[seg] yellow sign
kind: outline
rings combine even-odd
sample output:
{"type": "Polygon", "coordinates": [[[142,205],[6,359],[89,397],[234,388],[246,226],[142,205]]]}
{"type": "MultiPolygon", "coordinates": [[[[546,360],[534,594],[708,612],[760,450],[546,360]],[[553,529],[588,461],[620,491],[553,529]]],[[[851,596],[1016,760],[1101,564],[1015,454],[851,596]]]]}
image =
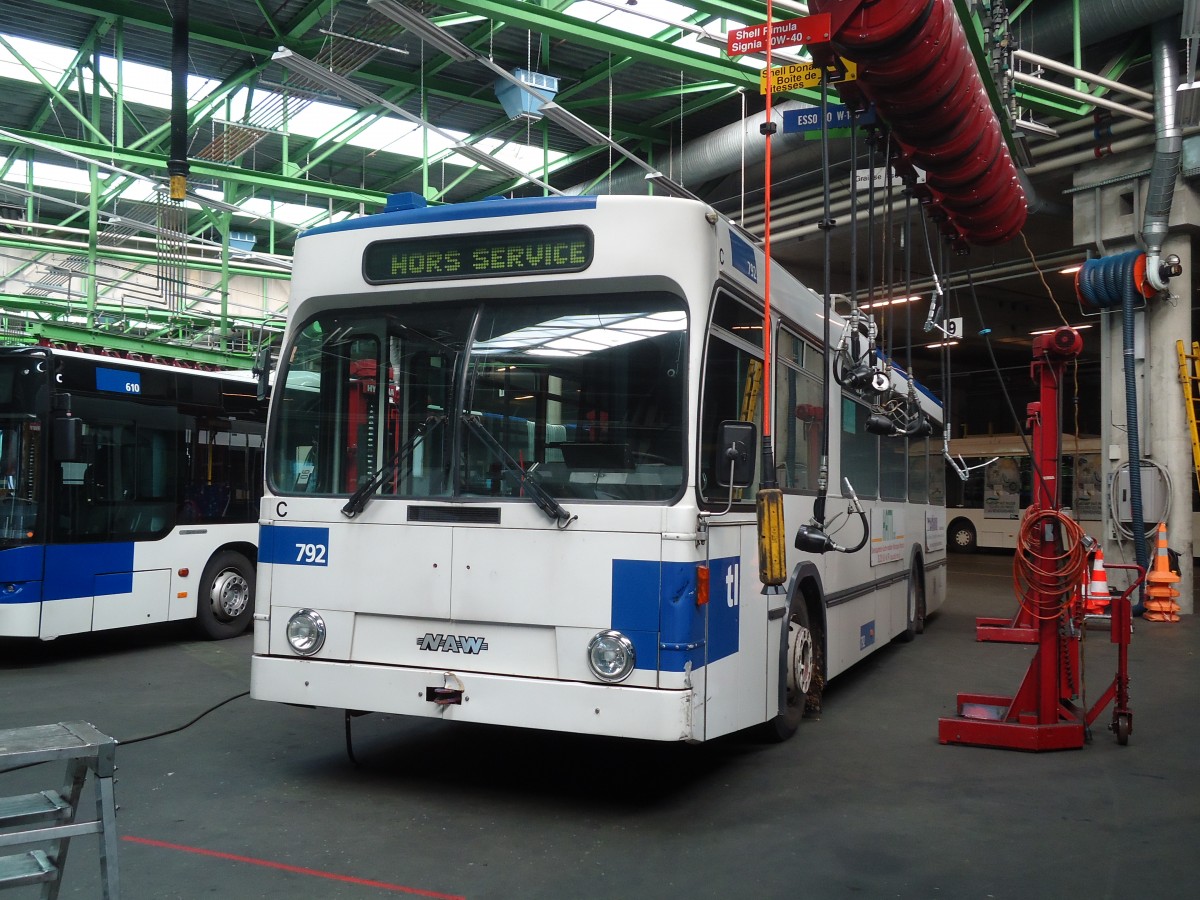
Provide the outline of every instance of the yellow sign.
{"type": "MultiPolygon", "coordinates": [[[[822,73],[821,68],[811,63],[799,63],[772,68],[772,94],[785,92],[805,88],[815,88],[820,86],[822,73]]],[[[842,62],[846,71],[845,77],[837,80],[842,81],[856,81],[856,64],[843,58],[842,62]]],[[[760,75],[760,94],[766,95],[767,72],[765,68],[760,75]]]]}

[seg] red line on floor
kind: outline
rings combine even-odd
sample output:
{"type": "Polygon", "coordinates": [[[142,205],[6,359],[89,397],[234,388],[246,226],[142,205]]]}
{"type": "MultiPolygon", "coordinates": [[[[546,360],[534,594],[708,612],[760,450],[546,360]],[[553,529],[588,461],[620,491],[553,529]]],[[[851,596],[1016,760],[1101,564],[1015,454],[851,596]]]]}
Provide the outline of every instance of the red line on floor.
{"type": "Polygon", "coordinates": [[[465,900],[464,896],[438,892],[316,870],[267,860],[133,836],[125,835],[120,838],[124,841],[159,848],[179,851],[231,861],[238,862],[351,884],[386,889],[423,897],[436,898],[436,900],[465,900]]]}

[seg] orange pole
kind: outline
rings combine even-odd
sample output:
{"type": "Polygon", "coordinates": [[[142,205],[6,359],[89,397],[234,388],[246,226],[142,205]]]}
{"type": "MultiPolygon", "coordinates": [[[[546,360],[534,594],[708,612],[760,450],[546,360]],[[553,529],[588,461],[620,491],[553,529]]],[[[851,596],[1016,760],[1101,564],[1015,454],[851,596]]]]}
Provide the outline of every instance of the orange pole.
{"type": "Polygon", "coordinates": [[[773,74],[772,70],[773,20],[773,0],[767,0],[766,71],[765,143],[764,194],[764,290],[765,296],[763,338],[764,360],[763,387],[763,425],[764,445],[768,443],[771,433],[770,403],[771,349],[770,317],[771,303],[771,248],[770,237],[771,181],[771,143],[774,126],[772,116],[773,74]]]}

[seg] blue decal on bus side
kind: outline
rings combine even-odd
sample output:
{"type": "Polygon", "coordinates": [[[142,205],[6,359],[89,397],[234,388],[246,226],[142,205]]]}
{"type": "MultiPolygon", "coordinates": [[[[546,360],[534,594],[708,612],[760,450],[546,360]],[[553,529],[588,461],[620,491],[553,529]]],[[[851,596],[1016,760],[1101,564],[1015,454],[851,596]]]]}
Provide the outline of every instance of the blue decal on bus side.
{"type": "Polygon", "coordinates": [[[40,579],[42,572],[44,547],[40,545],[7,548],[0,551],[0,582],[19,582],[40,579]]]}
{"type": "Polygon", "coordinates": [[[70,598],[129,593],[133,590],[134,543],[130,542],[97,544],[47,545],[44,586],[42,599],[47,601],[70,598]],[[99,580],[98,575],[109,576],[99,580]]]}
{"type": "Polygon", "coordinates": [[[740,613],[740,557],[726,557],[710,560],[710,600],[708,606],[709,623],[708,627],[709,641],[708,661],[712,662],[734,654],[739,650],[740,613]]]}
{"type": "Polygon", "coordinates": [[[860,650],[864,650],[875,643],[875,621],[872,620],[860,626],[860,650]]]}
{"type": "Polygon", "coordinates": [[[496,217],[595,209],[597,197],[589,195],[515,198],[479,201],[377,213],[310,229],[301,234],[299,238],[342,231],[398,225],[418,224],[496,217]]]}
{"type": "Polygon", "coordinates": [[[128,394],[139,394],[141,390],[141,372],[105,368],[97,366],[95,370],[96,386],[97,390],[106,392],[128,394]]]}
{"type": "Polygon", "coordinates": [[[267,525],[259,527],[259,562],[283,565],[319,566],[324,567],[329,564],[329,529],[324,527],[280,526],[267,525]]]}
{"type": "Polygon", "coordinates": [[[696,563],[662,563],[650,560],[612,560],[611,627],[625,634],[634,643],[637,669],[682,672],[688,662],[694,669],[736,653],[739,648],[740,607],[737,588],[739,560],[736,556],[710,561],[710,601],[707,607],[696,606],[696,563]],[[708,618],[706,646],[705,635],[705,614],[708,618]]]}
{"type": "Polygon", "coordinates": [[[733,268],[745,275],[753,282],[758,283],[758,275],[755,250],[752,245],[731,229],[729,233],[731,248],[731,264],[733,268]]]}
{"type": "Polygon", "coordinates": [[[130,593],[133,587],[133,568],[134,546],[132,542],[117,543],[60,545],[12,548],[0,554],[0,603],[27,603],[130,593]]]}
{"type": "Polygon", "coordinates": [[[661,565],[657,560],[633,560],[613,559],[612,569],[611,627],[625,634],[634,644],[636,669],[655,670],[659,665],[658,642],[658,623],[661,565]]]}

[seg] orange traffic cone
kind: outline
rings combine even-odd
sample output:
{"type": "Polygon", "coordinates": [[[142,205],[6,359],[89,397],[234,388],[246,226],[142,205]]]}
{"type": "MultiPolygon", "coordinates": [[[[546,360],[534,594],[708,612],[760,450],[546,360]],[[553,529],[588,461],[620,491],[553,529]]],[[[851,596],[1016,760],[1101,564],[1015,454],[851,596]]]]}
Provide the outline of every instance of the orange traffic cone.
{"type": "Polygon", "coordinates": [[[1091,580],[1085,592],[1085,613],[1090,614],[1107,614],[1111,598],[1104,566],[1102,549],[1096,548],[1091,573],[1091,580]]]}
{"type": "Polygon", "coordinates": [[[1169,563],[1165,523],[1160,522],[1158,526],[1156,554],[1151,572],[1147,576],[1147,583],[1144,619],[1149,621],[1180,622],[1179,613],[1180,607],[1176,599],[1180,592],[1172,586],[1180,580],[1178,575],[1171,570],[1169,563]]]}

